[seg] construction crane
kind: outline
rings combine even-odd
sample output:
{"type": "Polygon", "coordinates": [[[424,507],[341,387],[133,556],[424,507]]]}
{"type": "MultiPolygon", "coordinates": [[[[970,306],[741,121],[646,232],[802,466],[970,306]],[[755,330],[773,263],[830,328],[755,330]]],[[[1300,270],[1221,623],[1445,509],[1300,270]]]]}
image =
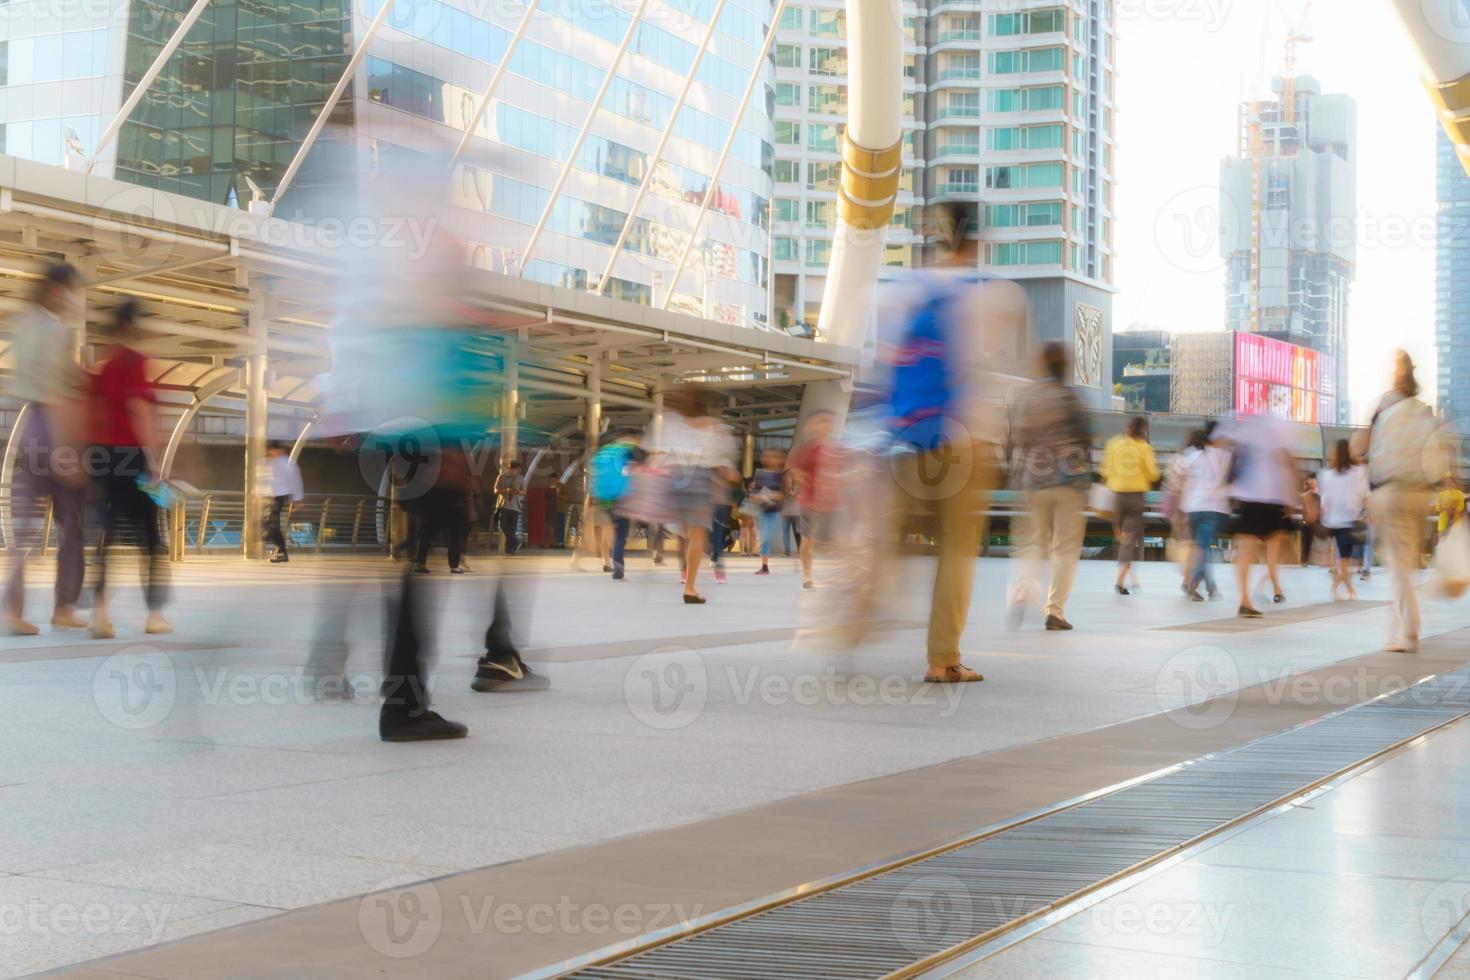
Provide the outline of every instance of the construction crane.
{"type": "Polygon", "coordinates": [[[1285,43],[1282,105],[1283,120],[1285,124],[1294,126],[1296,122],[1296,96],[1295,88],[1297,61],[1297,49],[1300,44],[1313,42],[1314,38],[1304,31],[1312,6],[1312,0],[1307,0],[1296,24],[1289,31],[1285,43]]]}

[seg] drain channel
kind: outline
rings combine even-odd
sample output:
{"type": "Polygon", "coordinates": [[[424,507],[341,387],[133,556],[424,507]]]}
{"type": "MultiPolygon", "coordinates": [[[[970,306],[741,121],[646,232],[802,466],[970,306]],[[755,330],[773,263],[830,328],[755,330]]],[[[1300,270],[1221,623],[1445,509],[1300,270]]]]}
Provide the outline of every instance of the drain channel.
{"type": "Polygon", "coordinates": [[[757,978],[855,980],[916,975],[966,950],[1283,801],[1410,740],[1470,713],[1469,668],[1427,679],[1417,685],[1182,766],[1156,778],[1013,826],[888,870],[636,952],[619,954],[564,976],[596,980],[753,980],[757,978]]]}

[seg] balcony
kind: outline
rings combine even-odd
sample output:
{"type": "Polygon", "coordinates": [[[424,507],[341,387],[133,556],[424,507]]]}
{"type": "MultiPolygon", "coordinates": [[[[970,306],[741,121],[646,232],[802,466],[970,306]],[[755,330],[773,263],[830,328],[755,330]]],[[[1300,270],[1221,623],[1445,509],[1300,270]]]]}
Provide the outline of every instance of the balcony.
{"type": "Polygon", "coordinates": [[[938,81],[965,80],[980,80],[982,70],[978,67],[948,67],[940,70],[938,77],[938,81]]]}
{"type": "Polygon", "coordinates": [[[957,156],[977,157],[980,153],[980,145],[976,143],[956,143],[940,146],[935,153],[935,159],[957,156]]]}
{"type": "Polygon", "coordinates": [[[936,119],[947,119],[951,118],[968,119],[978,119],[980,115],[980,108],[978,104],[973,106],[946,106],[939,109],[936,115],[936,119]]]}
{"type": "Polygon", "coordinates": [[[938,42],[963,41],[979,41],[982,37],[982,32],[978,30],[941,30],[938,36],[938,42]]]}
{"type": "Polygon", "coordinates": [[[943,182],[938,185],[937,194],[942,195],[978,195],[981,185],[977,182],[943,182]]]}

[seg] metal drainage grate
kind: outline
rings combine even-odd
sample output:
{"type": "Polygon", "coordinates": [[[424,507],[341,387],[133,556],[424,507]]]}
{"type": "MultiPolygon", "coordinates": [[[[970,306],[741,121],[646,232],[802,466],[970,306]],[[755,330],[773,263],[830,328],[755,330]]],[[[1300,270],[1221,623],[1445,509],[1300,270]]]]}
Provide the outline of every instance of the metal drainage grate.
{"type": "Polygon", "coordinates": [[[1054,907],[1208,833],[1297,794],[1345,769],[1470,712],[1470,669],[1442,675],[1400,692],[1206,758],[1150,780],[893,869],[569,975],[590,980],[758,978],[848,980],[885,977],[1054,907]]]}

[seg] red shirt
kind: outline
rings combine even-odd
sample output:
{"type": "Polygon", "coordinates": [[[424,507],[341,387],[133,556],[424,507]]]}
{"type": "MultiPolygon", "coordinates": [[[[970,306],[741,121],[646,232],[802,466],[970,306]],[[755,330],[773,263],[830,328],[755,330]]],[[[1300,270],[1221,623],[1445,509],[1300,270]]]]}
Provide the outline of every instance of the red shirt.
{"type": "Polygon", "coordinates": [[[841,502],[839,449],[830,442],[817,443],[807,442],[796,447],[789,458],[787,467],[798,472],[797,500],[801,508],[806,511],[829,512],[837,510],[841,502]]]}
{"type": "Polygon", "coordinates": [[[156,404],[156,392],[146,373],[147,357],[127,347],[119,346],[114,354],[91,379],[90,388],[92,412],[92,443],[109,447],[136,447],[141,445],[128,411],[127,401],[138,398],[156,404]]]}

